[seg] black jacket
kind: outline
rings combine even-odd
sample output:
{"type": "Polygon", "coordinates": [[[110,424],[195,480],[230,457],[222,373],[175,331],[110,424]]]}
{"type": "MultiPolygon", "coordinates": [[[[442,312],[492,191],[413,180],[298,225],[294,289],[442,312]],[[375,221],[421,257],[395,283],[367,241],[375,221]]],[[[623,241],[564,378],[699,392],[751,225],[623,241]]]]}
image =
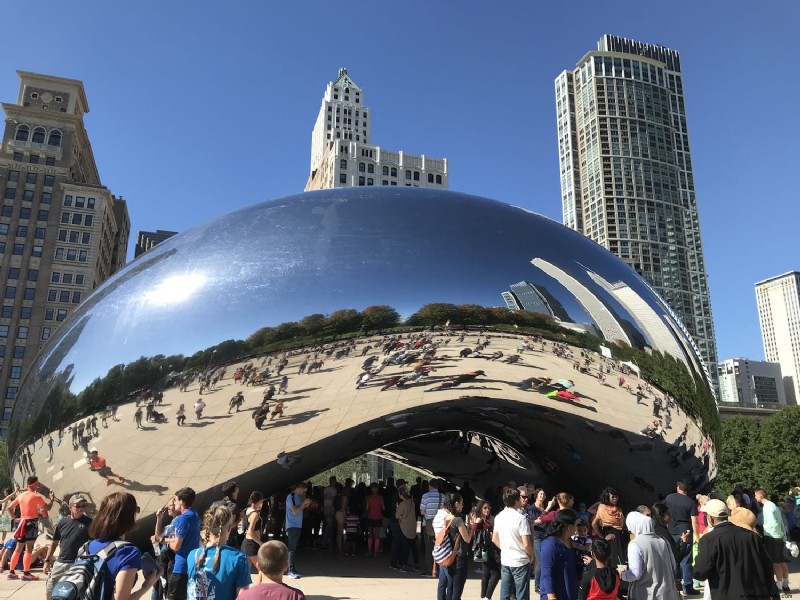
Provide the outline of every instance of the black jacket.
{"type": "Polygon", "coordinates": [[[779,599],[779,593],[773,579],[773,569],[762,540],[757,534],[727,521],[723,521],[714,526],[713,530],[707,533],[700,539],[694,570],[694,577],[699,580],[706,580],[710,587],[712,600],[727,600],[744,598],[779,599]]]}

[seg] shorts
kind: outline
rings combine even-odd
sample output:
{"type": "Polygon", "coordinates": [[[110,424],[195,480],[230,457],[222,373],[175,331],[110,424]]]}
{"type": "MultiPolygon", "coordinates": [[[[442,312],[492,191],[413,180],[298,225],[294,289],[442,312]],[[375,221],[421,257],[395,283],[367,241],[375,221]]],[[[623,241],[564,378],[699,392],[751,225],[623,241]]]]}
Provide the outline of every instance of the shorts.
{"type": "Polygon", "coordinates": [[[64,562],[57,560],[52,564],[51,570],[46,583],[46,588],[47,596],[51,597],[54,585],[59,582],[61,578],[65,575],[68,569],[72,566],[73,562],[64,562]]]}
{"type": "Polygon", "coordinates": [[[243,539],[241,546],[241,550],[246,556],[250,557],[257,556],[260,546],[256,541],[249,539],[243,539]]]}
{"type": "Polygon", "coordinates": [[[382,527],[383,523],[382,519],[367,519],[367,523],[369,527],[382,527]]]}
{"type": "Polygon", "coordinates": [[[772,564],[788,563],[784,553],[784,543],[782,539],[778,538],[772,538],[765,535],[763,538],[765,548],[772,564]]]}
{"type": "Polygon", "coordinates": [[[17,541],[35,541],[38,537],[39,533],[38,528],[38,519],[27,519],[25,523],[24,536],[19,532],[19,527],[14,537],[17,541]]]}
{"type": "Polygon", "coordinates": [[[171,600],[187,600],[187,595],[188,575],[184,574],[170,573],[167,583],[167,590],[166,597],[171,600]]]}

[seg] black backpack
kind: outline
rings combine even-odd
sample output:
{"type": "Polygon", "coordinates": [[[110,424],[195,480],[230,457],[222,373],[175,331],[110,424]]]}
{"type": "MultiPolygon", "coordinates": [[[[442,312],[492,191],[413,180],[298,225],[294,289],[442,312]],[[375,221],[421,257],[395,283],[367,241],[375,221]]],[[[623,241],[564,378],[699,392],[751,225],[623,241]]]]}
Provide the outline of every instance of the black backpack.
{"type": "Polygon", "coordinates": [[[52,600],[101,600],[105,597],[113,597],[113,593],[106,590],[106,575],[108,571],[108,561],[119,548],[131,544],[124,541],[113,541],[94,554],[88,552],[89,541],[82,546],[75,561],[68,569],[65,574],[53,587],[52,600]]]}

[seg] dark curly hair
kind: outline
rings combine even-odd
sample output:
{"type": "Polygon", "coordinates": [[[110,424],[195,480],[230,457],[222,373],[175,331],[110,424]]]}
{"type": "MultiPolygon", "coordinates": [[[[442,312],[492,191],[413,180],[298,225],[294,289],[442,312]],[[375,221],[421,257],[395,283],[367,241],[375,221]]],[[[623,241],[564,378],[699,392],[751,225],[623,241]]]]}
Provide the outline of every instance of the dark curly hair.
{"type": "Polygon", "coordinates": [[[610,487],[606,487],[601,493],[599,497],[599,503],[606,505],[611,505],[610,498],[612,495],[618,498],[619,496],[616,490],[610,487]]]}

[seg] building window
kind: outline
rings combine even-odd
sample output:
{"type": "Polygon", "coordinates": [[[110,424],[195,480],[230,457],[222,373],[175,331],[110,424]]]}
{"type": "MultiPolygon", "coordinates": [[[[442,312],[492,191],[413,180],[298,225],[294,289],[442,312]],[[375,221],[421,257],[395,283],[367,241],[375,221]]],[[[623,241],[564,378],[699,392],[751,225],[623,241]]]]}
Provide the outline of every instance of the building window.
{"type": "Polygon", "coordinates": [[[59,295],[59,302],[65,303],[69,302],[70,292],[66,290],[62,290],[59,295]]]}
{"type": "Polygon", "coordinates": [[[84,225],[87,226],[92,226],[93,222],[93,215],[86,215],[84,221],[84,225]]]}
{"type": "Polygon", "coordinates": [[[383,166],[382,169],[382,175],[384,176],[388,176],[389,172],[389,170],[388,166],[383,166]]]}
{"type": "Polygon", "coordinates": [[[54,166],[55,164],[55,157],[46,157],[46,158],[45,162],[47,166],[54,166]]]}
{"type": "Polygon", "coordinates": [[[20,225],[17,227],[16,236],[19,237],[26,237],[28,232],[28,227],[24,225],[20,225]]]}
{"type": "Polygon", "coordinates": [[[80,274],[78,274],[77,276],[76,274],[75,281],[76,285],[83,285],[84,281],[84,275],[80,274]]]}
{"type": "Polygon", "coordinates": [[[406,180],[410,180],[411,178],[411,172],[410,170],[406,170],[405,173],[405,178],[406,180]]]}
{"type": "Polygon", "coordinates": [[[95,198],[91,198],[91,197],[87,199],[87,208],[90,209],[94,209],[95,207],[95,198]]]}
{"type": "Polygon", "coordinates": [[[13,155],[13,160],[19,162],[21,162],[23,159],[23,154],[18,152],[14,152],[13,155]]]}
{"type": "Polygon", "coordinates": [[[78,196],[76,197],[75,198],[75,207],[82,208],[84,207],[85,203],[85,197],[78,196]]]}
{"type": "Polygon", "coordinates": [[[49,135],[48,141],[48,145],[55,147],[60,147],[61,143],[62,135],[59,130],[52,130],[49,135]]]}
{"type": "Polygon", "coordinates": [[[68,231],[64,229],[60,229],[58,233],[58,240],[61,241],[67,241],[68,231]]]}
{"type": "Polygon", "coordinates": [[[60,273],[58,272],[52,272],[51,275],[51,282],[55,283],[59,283],[60,279],[60,273]]]}
{"type": "Polygon", "coordinates": [[[45,175],[44,178],[44,186],[50,187],[54,186],[55,181],[55,177],[52,175],[45,175]]]}
{"type": "Polygon", "coordinates": [[[29,184],[35,184],[37,180],[37,173],[29,172],[26,176],[26,183],[29,184]]]}
{"type": "Polygon", "coordinates": [[[365,184],[365,177],[363,176],[359,176],[359,181],[358,185],[360,186],[364,186],[365,184]]]}
{"type": "Polygon", "coordinates": [[[369,164],[368,165],[368,173],[372,173],[371,174],[375,172],[374,166],[375,165],[371,163],[369,164]]]}
{"type": "Polygon", "coordinates": [[[43,252],[43,247],[39,245],[35,245],[32,247],[31,256],[34,257],[41,257],[43,252]]]}
{"type": "MultiPolygon", "coordinates": [[[[24,300],[31,301],[35,299],[35,295],[36,289],[35,287],[26,287],[24,291],[24,300]]],[[[27,308],[28,314],[30,314],[30,308],[27,308]]],[[[30,318],[29,316],[22,318],[30,318]]],[[[27,309],[23,309],[23,311],[25,310],[27,309]]]]}
{"type": "Polygon", "coordinates": [[[63,206],[70,207],[72,206],[73,198],[71,195],[65,195],[64,198],[63,202],[63,206]]]}
{"type": "Polygon", "coordinates": [[[21,375],[21,366],[12,366],[10,370],[9,380],[10,379],[16,380],[20,379],[21,375]]]}
{"type": "Polygon", "coordinates": [[[18,389],[16,386],[9,386],[7,389],[6,395],[6,399],[8,400],[12,400],[16,398],[17,393],[18,389]]]}
{"type": "Polygon", "coordinates": [[[14,200],[16,195],[16,189],[14,188],[7,188],[5,189],[4,198],[7,199],[14,200]]]}
{"type": "Polygon", "coordinates": [[[59,247],[60,248],[56,248],[55,255],[55,259],[59,260],[63,260],[64,256],[64,249],[59,247]]]}
{"type": "Polygon", "coordinates": [[[53,289],[49,290],[48,291],[48,301],[51,302],[55,302],[57,299],[58,291],[53,289]]]}
{"type": "Polygon", "coordinates": [[[389,181],[387,180],[382,180],[382,184],[380,185],[387,186],[389,185],[389,181]]]}
{"type": "Polygon", "coordinates": [[[45,210],[39,210],[37,214],[37,220],[40,221],[47,221],[49,218],[49,211],[45,210]]]}
{"type": "Polygon", "coordinates": [[[347,182],[347,177],[345,173],[341,173],[339,177],[339,183],[344,184],[348,183],[347,182]]]}
{"type": "Polygon", "coordinates": [[[62,321],[66,318],[67,314],[67,310],[65,309],[58,309],[56,315],[56,321],[62,321]]]}
{"type": "Polygon", "coordinates": [[[16,267],[13,267],[8,269],[8,279],[11,280],[18,280],[20,275],[20,268],[16,267]]]}
{"type": "Polygon", "coordinates": [[[44,340],[49,340],[51,335],[51,328],[49,327],[43,327],[41,333],[41,339],[44,340]]]}
{"type": "Polygon", "coordinates": [[[45,135],[46,133],[44,128],[40,127],[33,128],[33,133],[31,141],[34,143],[44,144],[45,140],[45,135]]]}
{"type": "Polygon", "coordinates": [[[359,172],[363,172],[362,173],[366,171],[366,165],[364,162],[360,162],[358,168],[359,172]]]}
{"type": "Polygon", "coordinates": [[[391,176],[393,177],[397,177],[397,169],[396,167],[392,167],[390,171],[391,176]]]}
{"type": "Polygon", "coordinates": [[[13,182],[19,182],[20,172],[15,170],[11,170],[8,174],[8,181],[13,182]]]}
{"type": "Polygon", "coordinates": [[[91,234],[87,232],[83,232],[85,233],[82,233],[82,238],[81,243],[84,244],[89,244],[90,242],[91,234]]]}
{"type": "Polygon", "coordinates": [[[24,244],[19,243],[15,243],[13,247],[12,254],[12,255],[16,255],[20,256],[24,254],[24,244]]]}
{"type": "Polygon", "coordinates": [[[48,307],[45,311],[45,320],[51,321],[54,317],[54,309],[48,307]]]}
{"type": "Polygon", "coordinates": [[[76,256],[77,254],[75,249],[67,249],[66,256],[66,260],[69,261],[74,261],[76,260],[76,256]]]}
{"type": "Polygon", "coordinates": [[[28,269],[27,277],[27,281],[38,281],[38,270],[36,269],[28,269]]]}
{"type": "Polygon", "coordinates": [[[81,300],[81,292],[77,291],[72,293],[72,302],[75,304],[79,304],[81,300]]]}
{"type": "Polygon", "coordinates": [[[29,163],[32,164],[39,164],[39,156],[37,155],[30,155],[29,159],[29,163]]]}
{"type": "Polygon", "coordinates": [[[28,125],[23,124],[18,126],[15,135],[15,140],[25,142],[29,140],[30,129],[28,125]]]}
{"type": "MultiPolygon", "coordinates": [[[[20,315],[20,319],[27,320],[31,319],[32,315],[32,308],[30,307],[22,307],[21,310],[20,315]]],[[[26,292],[27,294],[27,290],[26,288],[26,292]]]]}
{"type": "Polygon", "coordinates": [[[9,326],[7,325],[0,325],[0,338],[7,338],[9,330],[9,326]]]}
{"type": "Polygon", "coordinates": [[[5,242],[0,242],[0,254],[2,254],[5,252],[6,244],[5,242]]]}
{"type": "Polygon", "coordinates": [[[79,225],[82,223],[82,219],[83,215],[80,213],[72,213],[72,216],[71,223],[75,225],[79,225]]]}
{"type": "Polygon", "coordinates": [[[341,159],[340,162],[340,168],[343,169],[347,169],[347,159],[341,159]]]}
{"type": "Polygon", "coordinates": [[[0,315],[3,318],[12,318],[13,306],[3,306],[0,315]]]}
{"type": "Polygon", "coordinates": [[[78,243],[79,233],[79,232],[74,230],[69,232],[69,242],[72,243],[78,243]]]}
{"type": "Polygon", "coordinates": [[[68,224],[70,221],[70,213],[68,212],[62,212],[61,215],[61,223],[64,224],[68,224]]]}
{"type": "Polygon", "coordinates": [[[434,181],[434,177],[432,173],[430,173],[427,175],[427,179],[428,183],[433,183],[434,181]]]}
{"type": "Polygon", "coordinates": [[[34,190],[31,190],[27,189],[23,191],[23,201],[28,202],[32,202],[34,198],[34,190]]]}
{"type": "Polygon", "coordinates": [[[63,283],[67,284],[71,284],[73,278],[72,274],[68,273],[65,273],[62,279],[63,283]]]}
{"type": "Polygon", "coordinates": [[[420,179],[420,174],[418,171],[414,171],[414,178],[413,176],[414,181],[419,181],[420,179]]]}
{"type": "Polygon", "coordinates": [[[43,192],[41,196],[40,203],[45,204],[51,204],[52,194],[48,192],[43,192]]]}
{"type": "Polygon", "coordinates": [[[29,326],[18,326],[17,333],[17,338],[20,339],[27,339],[29,330],[29,326]]]}
{"type": "Polygon", "coordinates": [[[0,234],[4,234],[2,235],[8,234],[9,229],[9,225],[5,223],[0,223],[0,234]]]}
{"type": "Polygon", "coordinates": [[[25,352],[25,346],[14,346],[13,357],[13,358],[20,359],[24,358],[25,352]]]}
{"type": "Polygon", "coordinates": [[[438,184],[442,184],[442,176],[438,174],[435,177],[437,185],[438,184]]]}
{"type": "Polygon", "coordinates": [[[87,262],[88,255],[88,251],[82,249],[79,253],[79,261],[82,262],[87,262]]]}
{"type": "Polygon", "coordinates": [[[12,217],[13,211],[13,207],[9,205],[3,205],[1,210],[0,213],[3,217],[12,217]]]}

